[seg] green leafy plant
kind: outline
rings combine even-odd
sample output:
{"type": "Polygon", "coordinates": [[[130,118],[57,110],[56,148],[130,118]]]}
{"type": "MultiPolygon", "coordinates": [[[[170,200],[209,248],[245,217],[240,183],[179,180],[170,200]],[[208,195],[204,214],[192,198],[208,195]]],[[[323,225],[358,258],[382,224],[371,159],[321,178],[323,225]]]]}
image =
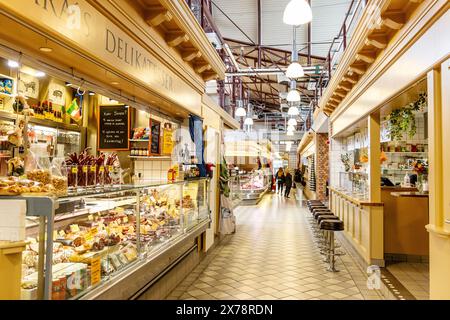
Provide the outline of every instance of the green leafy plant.
{"type": "Polygon", "coordinates": [[[426,105],[427,97],[427,93],[420,93],[419,98],[415,101],[402,108],[396,109],[391,112],[388,117],[389,125],[389,135],[392,140],[402,140],[405,133],[410,137],[413,137],[416,133],[416,129],[415,112],[423,109],[426,105]]]}

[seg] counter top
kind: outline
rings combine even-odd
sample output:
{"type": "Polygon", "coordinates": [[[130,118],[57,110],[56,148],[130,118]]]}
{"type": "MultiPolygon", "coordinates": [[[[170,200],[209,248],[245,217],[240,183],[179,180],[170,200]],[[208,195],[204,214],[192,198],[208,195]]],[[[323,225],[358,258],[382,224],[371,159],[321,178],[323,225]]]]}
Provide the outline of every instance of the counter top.
{"type": "Polygon", "coordinates": [[[394,192],[411,192],[417,191],[417,188],[413,187],[409,187],[393,186],[381,186],[381,190],[384,190],[394,192]]]}
{"type": "Polygon", "coordinates": [[[349,201],[359,206],[381,206],[385,205],[381,202],[370,202],[370,201],[366,199],[362,199],[355,196],[350,193],[346,193],[340,190],[336,189],[332,187],[328,187],[329,190],[339,195],[349,201]]]}
{"type": "Polygon", "coordinates": [[[391,192],[391,195],[395,197],[424,197],[428,198],[429,196],[429,194],[428,193],[410,192],[391,192]]]}

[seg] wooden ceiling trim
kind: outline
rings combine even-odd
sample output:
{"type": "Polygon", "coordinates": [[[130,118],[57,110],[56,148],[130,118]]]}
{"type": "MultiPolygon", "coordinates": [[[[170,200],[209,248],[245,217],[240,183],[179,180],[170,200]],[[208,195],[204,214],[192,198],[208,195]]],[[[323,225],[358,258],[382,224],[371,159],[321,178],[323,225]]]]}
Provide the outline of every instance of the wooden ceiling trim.
{"type": "Polygon", "coordinates": [[[182,59],[187,62],[190,62],[197,58],[199,58],[203,55],[202,54],[199,50],[195,49],[185,49],[181,51],[182,59]]]}
{"type": "Polygon", "coordinates": [[[366,45],[371,45],[379,49],[383,49],[387,47],[388,41],[386,34],[382,33],[375,34],[369,35],[365,41],[366,45]]]}
{"type": "Polygon", "coordinates": [[[145,19],[146,23],[150,25],[151,27],[155,28],[159,26],[163,23],[171,21],[173,17],[172,15],[168,10],[161,6],[151,9],[147,9],[145,19]]]}
{"type": "Polygon", "coordinates": [[[404,12],[396,10],[394,11],[388,11],[381,15],[382,24],[387,27],[393,30],[397,30],[401,29],[404,25],[406,21],[406,18],[404,12]]]}

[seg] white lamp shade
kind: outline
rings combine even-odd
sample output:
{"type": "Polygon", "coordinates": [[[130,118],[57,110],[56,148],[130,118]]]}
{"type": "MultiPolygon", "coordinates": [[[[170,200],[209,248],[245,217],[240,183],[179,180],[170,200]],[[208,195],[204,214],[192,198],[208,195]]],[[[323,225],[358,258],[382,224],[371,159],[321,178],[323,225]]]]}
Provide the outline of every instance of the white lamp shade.
{"type": "Polygon", "coordinates": [[[296,126],[297,125],[297,121],[293,118],[292,118],[288,120],[288,125],[292,126],[296,126]]]}
{"type": "Polygon", "coordinates": [[[236,116],[242,117],[246,116],[246,112],[244,108],[242,107],[238,107],[236,110],[235,115],[236,113],[236,116]]]}
{"type": "Polygon", "coordinates": [[[251,118],[246,118],[244,122],[245,125],[253,125],[253,119],[251,118]]]}
{"type": "Polygon", "coordinates": [[[302,66],[298,62],[294,61],[289,66],[286,71],[286,75],[288,78],[295,79],[300,78],[304,76],[304,71],[302,66]]]}
{"type": "Polygon", "coordinates": [[[12,60],[8,60],[7,65],[11,68],[17,68],[19,67],[19,63],[16,61],[12,60]]]}
{"type": "Polygon", "coordinates": [[[291,0],[287,5],[284,11],[283,18],[283,22],[286,24],[296,26],[307,23],[311,22],[312,18],[312,12],[311,8],[308,3],[304,0],[291,0]]]}
{"type": "Polygon", "coordinates": [[[296,116],[299,115],[299,111],[297,107],[291,106],[288,110],[288,115],[292,116],[296,116]]]}
{"type": "Polygon", "coordinates": [[[289,136],[293,136],[294,134],[294,132],[292,131],[287,131],[286,135],[289,136]]]}
{"type": "Polygon", "coordinates": [[[300,100],[300,92],[295,89],[291,89],[288,94],[286,100],[289,102],[299,102],[300,100]]]}
{"type": "Polygon", "coordinates": [[[288,131],[295,131],[295,127],[292,125],[288,125],[287,130],[288,131]]]}

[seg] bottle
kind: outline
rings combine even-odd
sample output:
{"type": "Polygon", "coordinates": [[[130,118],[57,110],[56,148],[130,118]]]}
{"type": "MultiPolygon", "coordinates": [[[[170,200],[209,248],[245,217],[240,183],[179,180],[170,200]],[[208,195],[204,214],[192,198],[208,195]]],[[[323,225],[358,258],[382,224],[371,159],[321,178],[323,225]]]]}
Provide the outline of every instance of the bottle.
{"type": "Polygon", "coordinates": [[[410,179],[408,173],[406,173],[403,180],[404,187],[410,187],[410,179]]]}

